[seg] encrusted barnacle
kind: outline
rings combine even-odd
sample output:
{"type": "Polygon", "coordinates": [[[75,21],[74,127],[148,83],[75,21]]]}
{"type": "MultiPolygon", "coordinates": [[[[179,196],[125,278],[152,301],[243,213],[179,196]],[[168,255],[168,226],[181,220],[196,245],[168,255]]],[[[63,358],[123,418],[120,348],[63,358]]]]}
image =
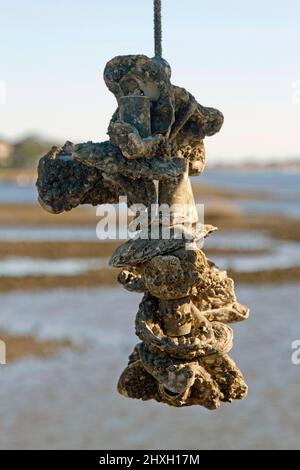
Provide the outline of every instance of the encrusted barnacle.
{"type": "Polygon", "coordinates": [[[179,259],[174,256],[167,255],[165,256],[157,256],[153,258],[148,262],[144,264],[141,268],[146,288],[154,296],[158,298],[169,299],[180,298],[188,295],[190,288],[188,276],[183,270],[179,259]]]}
{"type": "Polygon", "coordinates": [[[163,299],[172,299],[181,298],[189,295],[198,284],[201,283],[207,264],[204,254],[199,249],[197,252],[190,250],[178,250],[169,255],[162,255],[156,256],[139,267],[139,271],[142,274],[146,288],[154,296],[163,299]]]}

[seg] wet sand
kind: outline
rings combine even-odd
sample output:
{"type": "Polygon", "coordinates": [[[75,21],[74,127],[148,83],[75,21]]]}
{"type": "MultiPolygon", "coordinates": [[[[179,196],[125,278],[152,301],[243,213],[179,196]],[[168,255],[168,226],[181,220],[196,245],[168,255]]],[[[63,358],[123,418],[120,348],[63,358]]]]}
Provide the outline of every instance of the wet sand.
{"type": "MultiPolygon", "coordinates": [[[[88,290],[97,287],[99,288],[107,286],[108,287],[117,285],[117,280],[118,270],[110,268],[103,268],[98,271],[93,271],[72,276],[51,276],[51,275],[19,277],[2,277],[0,280],[0,292],[23,291],[37,291],[47,289],[67,288],[71,289],[75,287],[82,288],[88,290]]],[[[266,270],[251,272],[240,272],[228,271],[228,275],[233,278],[237,284],[254,284],[258,285],[265,284],[288,284],[291,282],[300,283],[300,267],[294,267],[294,268],[266,270]]]]}
{"type": "MultiPolygon", "coordinates": [[[[68,242],[0,242],[0,259],[9,256],[15,256],[47,259],[76,258],[110,257],[113,252],[122,242],[116,241],[108,241],[103,243],[99,242],[73,242],[68,242]]],[[[219,248],[215,247],[204,249],[208,256],[234,255],[238,256],[251,255],[264,255],[272,252],[272,250],[267,248],[247,249],[219,248]]]]}
{"type": "Polygon", "coordinates": [[[244,216],[220,217],[217,215],[207,213],[206,222],[217,226],[221,230],[230,230],[233,232],[239,230],[243,230],[247,232],[256,231],[261,231],[268,234],[272,238],[284,241],[300,241],[300,220],[286,217],[266,216],[249,216],[251,215],[244,216]]]}
{"type": "Polygon", "coordinates": [[[83,273],[79,275],[62,276],[52,275],[18,277],[4,277],[0,278],[0,292],[21,291],[38,291],[44,289],[69,288],[71,289],[75,287],[89,289],[94,287],[109,286],[117,285],[117,277],[118,271],[111,268],[105,268],[98,271],[92,271],[87,273],[83,273]]]}
{"type": "Polygon", "coordinates": [[[21,169],[5,168],[1,168],[0,171],[0,181],[2,182],[11,183],[22,182],[27,184],[36,182],[37,174],[36,170],[28,169],[21,169]]]}
{"type": "Polygon", "coordinates": [[[10,204],[0,204],[0,217],[1,225],[6,226],[49,226],[53,225],[57,226],[66,225],[77,225],[86,224],[95,226],[99,219],[100,218],[96,218],[96,209],[90,208],[80,207],[71,212],[56,215],[46,212],[37,204],[32,204],[12,203],[10,204]]]}
{"type": "Polygon", "coordinates": [[[217,198],[221,200],[249,200],[267,200],[272,197],[267,193],[258,191],[254,192],[240,191],[236,191],[225,189],[221,187],[217,188],[218,187],[211,186],[202,182],[198,183],[193,182],[193,177],[192,182],[193,190],[195,198],[217,198]]]}
{"type": "Polygon", "coordinates": [[[107,242],[71,242],[0,242],[0,259],[9,256],[14,256],[49,259],[88,258],[108,258],[121,243],[117,241],[107,242]]]}
{"type": "Polygon", "coordinates": [[[11,364],[14,362],[25,358],[32,357],[44,358],[58,354],[61,354],[62,350],[72,347],[72,342],[66,339],[58,341],[52,340],[37,340],[34,336],[26,335],[15,336],[7,333],[0,330],[0,339],[5,342],[6,348],[6,360],[7,364],[11,364]]]}
{"type": "Polygon", "coordinates": [[[292,282],[296,283],[300,283],[300,267],[292,267],[284,269],[268,269],[259,271],[247,272],[242,272],[228,271],[228,275],[233,278],[236,283],[245,284],[255,284],[259,285],[264,284],[288,284],[292,282]]]}

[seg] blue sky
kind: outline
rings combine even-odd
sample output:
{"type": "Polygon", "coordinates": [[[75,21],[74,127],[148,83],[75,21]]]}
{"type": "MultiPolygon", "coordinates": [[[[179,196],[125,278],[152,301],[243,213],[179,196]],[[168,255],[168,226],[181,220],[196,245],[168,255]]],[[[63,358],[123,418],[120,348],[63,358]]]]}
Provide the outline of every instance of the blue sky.
{"type": "MultiPolygon", "coordinates": [[[[218,135],[206,140],[208,156],[211,160],[254,158],[279,158],[287,156],[300,156],[300,65],[299,61],[300,27],[300,2],[296,0],[216,0],[209,2],[198,0],[163,0],[164,56],[173,68],[173,83],[184,86],[204,105],[218,107],[225,115],[224,129],[218,135]]],[[[119,54],[142,53],[153,56],[152,0],[0,0],[0,81],[6,82],[7,100],[5,105],[0,105],[0,136],[15,139],[27,133],[39,133],[58,142],[69,139],[75,142],[90,140],[99,141],[105,139],[109,120],[116,106],[115,99],[106,88],[102,78],[103,68],[109,59],[119,54]]]]}

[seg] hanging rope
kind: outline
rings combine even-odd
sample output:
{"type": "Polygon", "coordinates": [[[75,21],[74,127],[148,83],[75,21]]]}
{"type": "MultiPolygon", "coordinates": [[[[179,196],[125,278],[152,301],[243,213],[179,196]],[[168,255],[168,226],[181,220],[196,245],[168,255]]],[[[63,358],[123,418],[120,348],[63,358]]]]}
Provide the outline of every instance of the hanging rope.
{"type": "Polygon", "coordinates": [[[161,5],[161,0],[154,0],[154,22],[155,42],[155,56],[158,57],[162,57],[162,26],[161,5]]]}

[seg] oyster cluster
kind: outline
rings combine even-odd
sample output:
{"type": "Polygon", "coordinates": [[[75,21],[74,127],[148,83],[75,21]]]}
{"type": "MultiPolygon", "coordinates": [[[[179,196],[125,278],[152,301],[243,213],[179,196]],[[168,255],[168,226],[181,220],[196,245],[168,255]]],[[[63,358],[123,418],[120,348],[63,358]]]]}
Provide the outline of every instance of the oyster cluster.
{"type": "Polygon", "coordinates": [[[123,265],[124,269],[119,276],[119,280],[127,290],[140,292],[144,290],[144,296],[139,308],[136,319],[136,333],[142,342],[135,347],[128,364],[119,381],[118,390],[124,396],[146,400],[152,399],[178,407],[198,404],[210,409],[218,408],[221,402],[230,402],[235,399],[242,399],[247,395],[247,389],[242,374],[228,354],[232,347],[233,332],[228,324],[246,319],[249,313],[248,309],[236,301],[233,281],[208,260],[200,249],[188,250],[171,246],[169,253],[162,242],[161,254],[157,254],[159,242],[144,241],[144,251],[141,241],[133,240],[120,247],[112,257],[111,264],[117,267],[123,265]]]}
{"type": "Polygon", "coordinates": [[[246,319],[250,312],[236,300],[233,281],[208,260],[198,244],[217,228],[205,224],[199,233],[198,217],[189,176],[199,175],[205,167],[205,153],[204,138],[219,131],[223,123],[223,115],[217,109],[201,106],[187,90],[171,84],[171,69],[166,61],[157,57],[151,59],[141,54],[115,57],[106,66],[104,73],[105,83],[116,98],[118,106],[108,127],[109,140],[101,143],[90,142],[74,145],[68,141],[63,147],[54,147],[39,163],[37,185],[41,206],[52,213],[68,211],[82,204],[116,204],[121,196],[127,196],[128,205],[143,204],[148,209],[154,204],[171,207],[169,219],[147,219],[146,231],[152,233],[153,223],[158,227],[158,237],[137,237],[128,241],[116,250],[110,261],[111,266],[122,269],[117,279],[128,291],[144,293],[136,318],[136,333],[141,341],[135,348],[118,383],[118,392],[127,397],[145,400],[151,399],[177,407],[192,405],[201,405],[209,409],[217,409],[221,403],[244,398],[248,391],[242,374],[228,354],[232,347],[233,331],[228,324],[246,319]],[[161,231],[166,228],[170,229],[169,237],[163,237],[161,231]]]}

